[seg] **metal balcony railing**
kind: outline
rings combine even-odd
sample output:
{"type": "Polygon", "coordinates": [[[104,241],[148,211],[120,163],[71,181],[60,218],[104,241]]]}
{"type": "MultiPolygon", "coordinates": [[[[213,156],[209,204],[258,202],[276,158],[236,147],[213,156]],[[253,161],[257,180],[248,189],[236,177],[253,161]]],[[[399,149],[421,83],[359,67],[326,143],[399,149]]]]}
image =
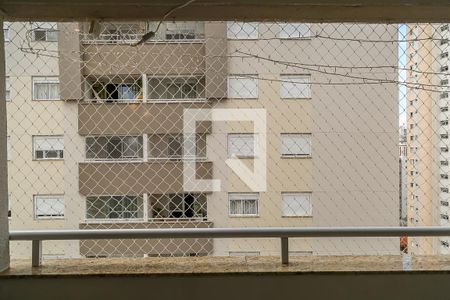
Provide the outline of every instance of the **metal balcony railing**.
{"type": "Polygon", "coordinates": [[[326,237],[330,238],[353,237],[398,237],[407,236],[411,237],[450,236],[450,227],[428,226],[430,227],[319,227],[297,228],[286,227],[286,228],[277,227],[255,228],[191,228],[169,229],[120,229],[116,230],[112,229],[104,230],[41,230],[19,231],[11,231],[9,237],[10,241],[32,241],[32,266],[37,267],[41,265],[42,261],[42,241],[49,240],[113,239],[163,239],[186,238],[280,238],[281,242],[281,264],[289,264],[289,238],[322,238],[326,237]]]}

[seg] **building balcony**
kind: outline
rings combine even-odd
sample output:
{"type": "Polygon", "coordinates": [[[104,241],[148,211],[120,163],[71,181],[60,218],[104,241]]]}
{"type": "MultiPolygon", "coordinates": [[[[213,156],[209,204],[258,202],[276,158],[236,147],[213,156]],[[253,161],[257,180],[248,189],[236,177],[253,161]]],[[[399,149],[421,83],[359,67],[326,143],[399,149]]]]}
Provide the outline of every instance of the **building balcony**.
{"type": "MultiPolygon", "coordinates": [[[[183,172],[184,164],[182,160],[164,160],[160,161],[157,160],[149,162],[103,161],[79,163],[79,192],[83,195],[87,196],[92,195],[138,195],[146,193],[158,194],[183,193],[183,172]]],[[[196,161],[196,179],[213,179],[213,166],[212,162],[202,161],[196,161]]]]}
{"type": "MultiPolygon", "coordinates": [[[[212,254],[213,250],[213,240],[206,238],[188,238],[184,239],[139,239],[130,241],[116,240],[80,240],[80,255],[87,257],[112,257],[123,256],[132,257],[155,256],[204,256],[212,254]]],[[[213,228],[213,223],[208,221],[192,219],[188,220],[178,219],[169,219],[165,220],[158,220],[146,222],[133,222],[127,221],[112,223],[97,222],[81,223],[79,229],[145,229],[168,228],[213,228]]]]}
{"type": "Polygon", "coordinates": [[[107,75],[139,73],[170,74],[177,70],[177,73],[196,74],[204,74],[205,66],[205,33],[204,22],[172,22],[159,24],[159,22],[101,22],[98,35],[90,34],[88,28],[81,26],[80,42],[84,53],[84,62],[83,74],[96,75],[94,74],[107,75]],[[156,32],[155,36],[136,47],[134,51],[130,52],[130,45],[140,42],[145,33],[153,30],[156,32]],[[118,60],[116,53],[129,53],[137,64],[129,64],[131,58],[127,55],[118,60]],[[167,59],[172,57],[177,59],[167,59]],[[114,65],[110,64],[114,61],[114,65]]]}
{"type": "Polygon", "coordinates": [[[84,59],[82,71],[82,75],[113,75],[120,74],[149,73],[157,75],[164,75],[173,73],[182,74],[204,74],[205,70],[205,42],[198,43],[146,43],[136,47],[134,51],[130,52],[130,45],[124,44],[88,44],[82,45],[84,55],[84,59]],[[121,56],[117,56],[117,53],[129,53],[129,55],[121,56]],[[130,64],[130,58],[137,63],[130,64]]]}
{"type": "MultiPolygon", "coordinates": [[[[78,105],[78,131],[81,136],[92,135],[129,135],[146,133],[151,134],[162,134],[179,133],[183,132],[183,114],[185,108],[195,109],[208,108],[212,108],[211,104],[207,102],[201,103],[194,103],[184,104],[179,102],[175,103],[139,103],[135,102],[131,103],[105,103],[102,102],[98,103],[84,103],[78,105]]],[[[211,133],[211,122],[198,122],[197,133],[211,133]]]]}

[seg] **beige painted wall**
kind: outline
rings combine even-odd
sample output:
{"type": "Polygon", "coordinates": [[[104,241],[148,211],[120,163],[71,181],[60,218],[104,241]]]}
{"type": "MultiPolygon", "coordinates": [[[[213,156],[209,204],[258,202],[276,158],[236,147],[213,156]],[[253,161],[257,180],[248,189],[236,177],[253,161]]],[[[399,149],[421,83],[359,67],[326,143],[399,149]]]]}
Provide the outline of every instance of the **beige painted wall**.
{"type": "MultiPolygon", "coordinates": [[[[11,142],[11,159],[8,163],[8,181],[10,198],[12,210],[12,216],[9,221],[11,230],[36,229],[57,229],[64,228],[65,220],[35,219],[34,214],[33,196],[39,194],[64,194],[64,161],[43,161],[33,160],[33,146],[32,139],[33,135],[63,135],[65,118],[62,110],[64,105],[63,101],[32,101],[32,76],[59,76],[58,59],[45,56],[39,56],[19,50],[31,28],[30,23],[12,23],[9,31],[10,41],[5,43],[7,71],[11,85],[11,101],[6,103],[7,109],[8,135],[11,142]]],[[[12,242],[10,252],[13,259],[20,258],[30,258],[31,252],[31,243],[25,242],[12,242]]],[[[43,248],[44,257],[61,256],[65,253],[64,242],[45,242],[43,248]]],[[[49,54],[57,50],[57,43],[47,41],[45,45],[49,54]]],[[[30,41],[30,47],[42,48],[42,44],[30,41]]]]}

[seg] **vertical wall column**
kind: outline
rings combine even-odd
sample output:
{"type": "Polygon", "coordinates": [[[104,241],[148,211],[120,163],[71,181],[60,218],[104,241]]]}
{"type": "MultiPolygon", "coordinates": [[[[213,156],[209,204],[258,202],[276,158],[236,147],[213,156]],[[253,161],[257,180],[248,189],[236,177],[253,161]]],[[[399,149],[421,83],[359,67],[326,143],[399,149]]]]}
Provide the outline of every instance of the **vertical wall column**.
{"type": "MultiPolygon", "coordinates": [[[[0,30],[0,272],[8,268],[9,268],[9,235],[8,212],[8,185],[7,162],[7,120],[5,94],[5,47],[3,30],[0,30]]],[[[3,29],[3,19],[0,17],[0,25],[3,29]]]]}

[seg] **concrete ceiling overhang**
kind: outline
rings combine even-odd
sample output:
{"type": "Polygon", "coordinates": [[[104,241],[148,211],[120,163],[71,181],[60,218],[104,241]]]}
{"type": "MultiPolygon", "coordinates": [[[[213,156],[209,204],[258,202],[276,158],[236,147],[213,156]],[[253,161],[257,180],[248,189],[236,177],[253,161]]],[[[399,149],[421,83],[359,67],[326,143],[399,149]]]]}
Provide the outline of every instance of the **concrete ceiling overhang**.
{"type": "MultiPolygon", "coordinates": [[[[346,21],[359,22],[450,22],[450,0],[328,0],[205,0],[197,0],[187,6],[172,13],[167,19],[176,20],[244,20],[266,21],[275,20],[318,22],[342,22],[346,21]]],[[[7,20],[50,20],[59,21],[99,19],[110,20],[134,20],[138,19],[147,20],[158,20],[170,9],[186,2],[186,0],[46,0],[5,0],[0,2],[0,10],[7,20]]]]}

